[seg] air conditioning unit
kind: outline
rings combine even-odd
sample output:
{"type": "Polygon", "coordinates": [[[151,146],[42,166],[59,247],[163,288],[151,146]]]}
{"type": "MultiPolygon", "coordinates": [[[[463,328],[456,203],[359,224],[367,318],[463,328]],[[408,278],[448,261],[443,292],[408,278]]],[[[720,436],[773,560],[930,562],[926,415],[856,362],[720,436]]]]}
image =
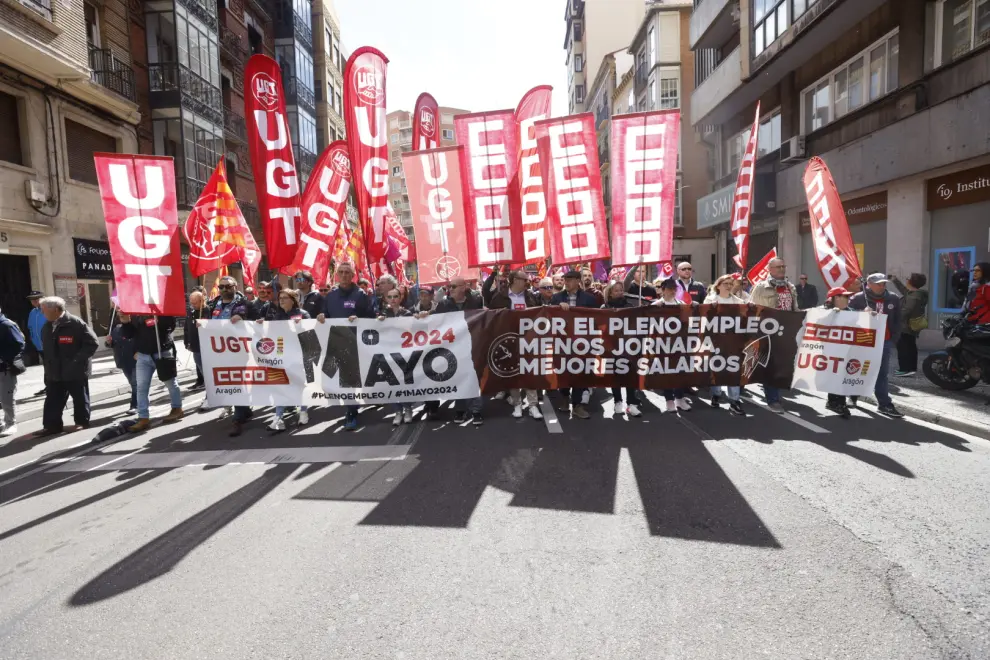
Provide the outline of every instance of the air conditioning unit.
{"type": "Polygon", "coordinates": [[[782,143],[780,149],[780,162],[784,163],[802,160],[805,156],[805,136],[795,136],[782,143]]]}

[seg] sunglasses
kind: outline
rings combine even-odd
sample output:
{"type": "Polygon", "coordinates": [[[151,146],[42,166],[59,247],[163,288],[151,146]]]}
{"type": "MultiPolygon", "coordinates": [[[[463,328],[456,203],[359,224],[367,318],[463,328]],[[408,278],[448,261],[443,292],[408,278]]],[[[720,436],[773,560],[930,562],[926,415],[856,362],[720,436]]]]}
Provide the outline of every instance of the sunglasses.
{"type": "Polygon", "coordinates": [[[327,293],[329,292],[329,288],[321,288],[319,289],[320,293],[327,293]]]}
{"type": "Polygon", "coordinates": [[[554,287],[552,285],[548,285],[546,286],[541,286],[540,288],[544,290],[552,290],[554,287]]]}
{"type": "Polygon", "coordinates": [[[234,285],[220,285],[219,284],[218,289],[224,290],[233,289],[235,288],[234,285]]]}
{"type": "Polygon", "coordinates": [[[309,279],[304,277],[297,277],[293,279],[297,282],[308,282],[313,281],[309,279]]]}
{"type": "Polygon", "coordinates": [[[679,268],[678,271],[693,271],[693,268],[690,268],[687,267],[683,268],[679,268]]]}

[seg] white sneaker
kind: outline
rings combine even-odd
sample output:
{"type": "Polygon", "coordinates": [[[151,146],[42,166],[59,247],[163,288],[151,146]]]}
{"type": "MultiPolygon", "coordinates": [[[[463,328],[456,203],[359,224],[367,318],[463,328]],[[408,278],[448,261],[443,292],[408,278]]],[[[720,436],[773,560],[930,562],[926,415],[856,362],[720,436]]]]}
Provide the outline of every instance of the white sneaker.
{"type": "Polygon", "coordinates": [[[678,409],[686,411],[690,411],[692,408],[690,400],[686,396],[676,400],[675,402],[678,409]]]}
{"type": "Polygon", "coordinates": [[[677,407],[675,401],[669,399],[666,403],[666,411],[669,412],[676,412],[677,407]]]}
{"type": "Polygon", "coordinates": [[[529,407],[529,415],[534,419],[539,420],[543,419],[543,415],[539,408],[535,405],[529,407]]]}
{"type": "Polygon", "coordinates": [[[500,391],[492,398],[495,400],[504,400],[507,396],[507,392],[505,391],[500,391]]]}
{"type": "Polygon", "coordinates": [[[16,425],[4,426],[0,432],[0,437],[8,437],[17,434],[18,430],[17,426],[16,425]]]}
{"type": "Polygon", "coordinates": [[[515,405],[512,413],[512,417],[517,418],[521,418],[523,415],[522,406],[520,405],[515,405]]]}
{"type": "Polygon", "coordinates": [[[225,419],[233,414],[233,408],[228,406],[223,408],[220,414],[219,419],[225,419]]]}
{"type": "Polygon", "coordinates": [[[412,423],[412,410],[411,406],[404,407],[403,418],[404,423],[408,424],[412,423]]]}
{"type": "Polygon", "coordinates": [[[284,421],[280,418],[277,418],[272,421],[268,427],[269,430],[274,431],[284,431],[286,428],[284,421]]]}
{"type": "Polygon", "coordinates": [[[592,393],[590,389],[585,389],[582,395],[581,401],[583,405],[587,405],[590,403],[591,395],[592,393]]]}
{"type": "Polygon", "coordinates": [[[507,403],[512,406],[515,406],[520,405],[520,402],[516,400],[515,396],[509,395],[506,399],[507,403]]]}
{"type": "Polygon", "coordinates": [[[617,416],[624,415],[626,412],[626,406],[624,402],[616,402],[614,405],[614,414],[617,416]]]}
{"type": "Polygon", "coordinates": [[[309,418],[308,411],[301,411],[298,413],[297,424],[303,427],[309,423],[309,418]]]}
{"type": "Polygon", "coordinates": [[[626,409],[626,413],[631,417],[641,417],[641,412],[637,406],[633,404],[629,404],[626,409]]]}
{"type": "Polygon", "coordinates": [[[403,417],[401,409],[395,413],[393,419],[393,426],[398,426],[402,424],[403,417]]]}

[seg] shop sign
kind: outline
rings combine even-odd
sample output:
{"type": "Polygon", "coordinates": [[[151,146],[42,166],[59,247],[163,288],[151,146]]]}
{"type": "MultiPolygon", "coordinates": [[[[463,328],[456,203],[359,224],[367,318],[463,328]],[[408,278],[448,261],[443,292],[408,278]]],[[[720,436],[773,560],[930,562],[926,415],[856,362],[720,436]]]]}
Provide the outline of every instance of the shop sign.
{"type": "Polygon", "coordinates": [[[81,279],[113,280],[114,278],[109,242],[84,239],[73,238],[76,273],[76,278],[81,279]]]}
{"type": "MultiPolygon", "coordinates": [[[[887,191],[882,191],[877,193],[843,201],[843,207],[849,226],[887,219],[888,201],[887,191]]],[[[807,212],[802,212],[800,216],[800,233],[810,233],[810,219],[807,212]]]]}
{"type": "Polygon", "coordinates": [[[735,184],[733,183],[698,200],[697,205],[697,213],[698,217],[697,228],[701,229],[729,222],[731,218],[733,196],[735,184]]]}
{"type": "Polygon", "coordinates": [[[981,202],[990,201],[990,164],[929,180],[927,192],[928,210],[936,210],[981,202]]]}

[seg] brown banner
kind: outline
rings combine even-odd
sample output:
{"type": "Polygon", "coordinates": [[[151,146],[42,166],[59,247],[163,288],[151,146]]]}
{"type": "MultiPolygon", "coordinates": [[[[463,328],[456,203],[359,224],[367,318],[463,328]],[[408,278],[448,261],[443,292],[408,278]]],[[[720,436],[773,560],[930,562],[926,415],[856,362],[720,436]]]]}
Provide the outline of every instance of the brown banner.
{"type": "Polygon", "coordinates": [[[927,186],[928,210],[935,210],[976,203],[990,200],[990,164],[929,180],[927,186]]]}
{"type": "Polygon", "coordinates": [[[804,314],[739,305],[670,306],[615,310],[540,308],[523,311],[500,310],[466,313],[472,339],[473,359],[483,393],[493,393],[511,388],[552,389],[566,387],[630,387],[642,389],[694,387],[763,383],[785,388],[790,387],[804,314]]]}

